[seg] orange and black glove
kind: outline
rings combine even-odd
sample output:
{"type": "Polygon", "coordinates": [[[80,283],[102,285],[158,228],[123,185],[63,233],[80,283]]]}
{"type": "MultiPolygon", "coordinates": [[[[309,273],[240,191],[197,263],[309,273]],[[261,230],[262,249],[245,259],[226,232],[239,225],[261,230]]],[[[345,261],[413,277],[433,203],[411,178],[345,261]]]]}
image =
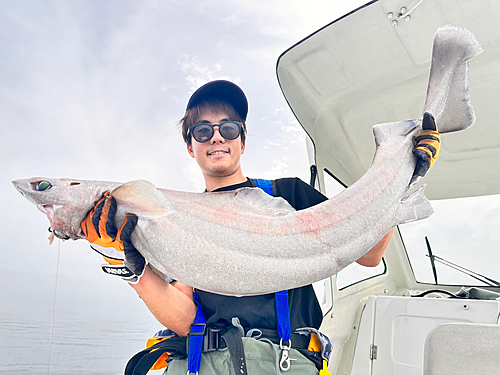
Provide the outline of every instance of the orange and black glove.
{"type": "Polygon", "coordinates": [[[101,254],[108,263],[102,265],[102,269],[105,273],[118,276],[131,283],[136,283],[142,275],[147,264],[143,256],[136,250],[131,241],[130,237],[137,223],[137,216],[128,213],[120,228],[117,229],[114,222],[117,206],[115,199],[111,196],[108,190],[96,204],[81,223],[81,227],[92,249],[101,254]]]}
{"type": "Polygon", "coordinates": [[[437,126],[433,116],[429,113],[425,111],[422,121],[422,130],[417,133],[413,138],[414,148],[413,152],[417,159],[416,167],[413,175],[423,177],[438,158],[440,147],[440,135],[437,129],[437,126]]]}

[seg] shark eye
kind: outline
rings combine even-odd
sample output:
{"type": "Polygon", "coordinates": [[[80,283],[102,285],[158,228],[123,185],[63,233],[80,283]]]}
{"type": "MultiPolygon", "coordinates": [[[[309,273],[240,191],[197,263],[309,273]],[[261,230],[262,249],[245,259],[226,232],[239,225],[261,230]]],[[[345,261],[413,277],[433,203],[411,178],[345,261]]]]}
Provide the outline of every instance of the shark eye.
{"type": "Polygon", "coordinates": [[[47,181],[40,181],[36,186],[36,191],[44,191],[49,189],[53,186],[47,181]]]}

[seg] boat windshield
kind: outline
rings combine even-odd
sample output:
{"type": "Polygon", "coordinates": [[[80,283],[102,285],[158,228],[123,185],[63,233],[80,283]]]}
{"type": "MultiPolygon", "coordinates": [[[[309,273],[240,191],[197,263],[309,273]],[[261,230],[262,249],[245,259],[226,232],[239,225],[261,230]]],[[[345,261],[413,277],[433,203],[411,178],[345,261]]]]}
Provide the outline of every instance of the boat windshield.
{"type": "MultiPolygon", "coordinates": [[[[439,284],[465,286],[487,286],[484,280],[494,287],[496,283],[488,281],[483,276],[500,283],[500,252],[498,248],[500,241],[500,194],[483,196],[431,201],[435,212],[432,216],[424,220],[401,225],[398,227],[412,268],[417,282],[434,284],[435,281],[425,237],[427,237],[432,253],[435,257],[435,267],[439,284]]],[[[385,264],[380,263],[379,267],[367,268],[354,264],[339,272],[337,279],[338,288],[342,289],[363,280],[385,273],[385,264]]],[[[324,173],[325,190],[328,197],[332,197],[345,189],[328,173],[324,173]]]]}
{"type": "Polygon", "coordinates": [[[416,222],[400,225],[399,229],[416,278],[417,282],[434,284],[435,282],[425,237],[427,237],[432,253],[436,258],[435,267],[439,284],[487,286],[480,275],[485,276],[498,282],[500,278],[500,252],[498,248],[500,241],[500,194],[493,195],[444,200],[435,200],[431,202],[435,212],[430,218],[416,222]],[[460,271],[460,266],[468,270],[479,273],[470,275],[460,271]]]}

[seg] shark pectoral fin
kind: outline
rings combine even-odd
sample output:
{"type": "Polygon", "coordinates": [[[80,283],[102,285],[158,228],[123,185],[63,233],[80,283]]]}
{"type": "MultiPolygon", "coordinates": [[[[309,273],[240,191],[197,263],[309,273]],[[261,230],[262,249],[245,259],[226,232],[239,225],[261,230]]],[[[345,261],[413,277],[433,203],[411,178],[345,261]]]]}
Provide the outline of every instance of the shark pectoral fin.
{"type": "Polygon", "coordinates": [[[168,215],[173,213],[176,211],[161,191],[155,188],[153,184],[147,181],[141,180],[136,181],[132,181],[119,186],[111,192],[111,196],[115,198],[119,210],[126,213],[131,213],[136,215],[140,218],[149,220],[168,215]]]}
{"type": "Polygon", "coordinates": [[[423,186],[407,197],[402,199],[399,204],[400,204],[396,217],[397,225],[419,220],[424,219],[432,215],[434,211],[430,203],[424,194],[424,186],[423,186]]]}
{"type": "Polygon", "coordinates": [[[402,121],[389,123],[385,123],[374,125],[372,129],[375,138],[375,142],[377,146],[383,145],[387,140],[393,139],[396,137],[405,137],[414,132],[419,124],[418,120],[408,120],[402,121]]]}

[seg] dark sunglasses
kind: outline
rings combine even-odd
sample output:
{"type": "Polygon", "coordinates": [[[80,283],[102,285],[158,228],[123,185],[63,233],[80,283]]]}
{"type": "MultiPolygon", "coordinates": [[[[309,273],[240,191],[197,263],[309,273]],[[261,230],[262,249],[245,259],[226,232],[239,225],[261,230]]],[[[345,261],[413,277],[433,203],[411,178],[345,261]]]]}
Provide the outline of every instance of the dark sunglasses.
{"type": "Polygon", "coordinates": [[[188,139],[192,135],[195,140],[200,143],[204,143],[211,140],[215,132],[214,127],[218,126],[218,131],[223,138],[227,140],[233,140],[237,138],[243,131],[243,125],[241,122],[231,121],[226,121],[219,124],[215,124],[201,123],[194,125],[188,128],[188,139]]]}

